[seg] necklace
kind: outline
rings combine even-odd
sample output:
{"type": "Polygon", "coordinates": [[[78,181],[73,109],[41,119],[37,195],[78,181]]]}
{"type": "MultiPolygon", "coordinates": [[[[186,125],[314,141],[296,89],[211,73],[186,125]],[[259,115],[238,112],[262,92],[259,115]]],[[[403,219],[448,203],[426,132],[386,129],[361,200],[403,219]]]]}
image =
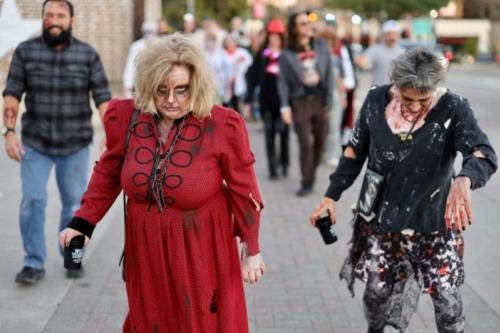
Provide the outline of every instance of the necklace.
{"type": "Polygon", "coordinates": [[[163,190],[163,186],[165,182],[167,173],[167,167],[174,149],[174,147],[179,138],[185,122],[186,116],[184,116],[170,145],[166,153],[162,155],[161,148],[161,143],[159,138],[156,143],[156,148],[155,150],[153,168],[150,177],[149,183],[148,198],[155,200],[159,207],[160,212],[162,212],[166,203],[165,204],[165,200],[163,190]]]}
{"type": "Polygon", "coordinates": [[[408,132],[404,131],[397,134],[400,140],[403,142],[411,141],[413,138],[412,134],[415,127],[415,126],[420,119],[420,118],[425,112],[423,111],[419,112],[414,120],[409,120],[404,116],[404,112],[401,108],[401,114],[404,120],[408,122],[411,122],[411,126],[408,132]]]}
{"type": "Polygon", "coordinates": [[[403,107],[402,105],[400,110],[402,118],[406,121],[411,123],[411,126],[408,132],[404,131],[397,134],[400,140],[403,142],[411,141],[413,138],[412,133],[414,129],[416,124],[419,120],[424,111],[420,111],[419,113],[414,116],[413,114],[411,115],[415,117],[412,119],[405,115],[405,110],[404,112],[403,107]]]}

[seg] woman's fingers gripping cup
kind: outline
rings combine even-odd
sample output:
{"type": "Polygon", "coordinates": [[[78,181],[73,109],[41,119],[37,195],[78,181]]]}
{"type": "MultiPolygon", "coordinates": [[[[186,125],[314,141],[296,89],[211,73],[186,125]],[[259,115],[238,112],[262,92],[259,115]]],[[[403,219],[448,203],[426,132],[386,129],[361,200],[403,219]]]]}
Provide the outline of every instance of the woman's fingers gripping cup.
{"type": "Polygon", "coordinates": [[[310,216],[309,221],[312,226],[316,226],[316,221],[323,215],[328,215],[330,218],[332,224],[335,224],[336,216],[336,212],[335,201],[332,199],[327,197],[323,197],[319,204],[315,207],[311,215],[310,216]]]}

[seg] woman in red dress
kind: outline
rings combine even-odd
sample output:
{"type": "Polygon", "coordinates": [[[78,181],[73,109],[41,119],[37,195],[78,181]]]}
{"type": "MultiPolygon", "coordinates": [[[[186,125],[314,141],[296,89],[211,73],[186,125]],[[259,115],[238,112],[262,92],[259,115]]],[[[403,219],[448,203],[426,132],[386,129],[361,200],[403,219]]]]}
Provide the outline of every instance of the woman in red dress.
{"type": "Polygon", "coordinates": [[[122,189],[128,197],[125,248],[125,271],[129,310],[122,332],[171,332],[188,333],[195,332],[232,333],[249,332],[242,279],[251,283],[257,282],[266,270],[259,249],[258,236],[260,213],[263,206],[253,168],[254,157],[250,149],[248,134],[242,116],[232,110],[214,105],[215,90],[202,53],[187,38],[175,33],[143,51],[136,60],[137,72],[135,100],[112,100],[105,115],[106,149],[95,167],[81,206],[66,229],[61,232],[60,241],[64,247],[74,236],[83,234],[90,238],[95,227],[110,207],[122,189]],[[235,236],[240,237],[242,244],[241,262],[235,236]],[[132,116],[135,109],[140,110],[136,117],[132,116]],[[131,133],[127,145],[127,133],[131,133]]]}

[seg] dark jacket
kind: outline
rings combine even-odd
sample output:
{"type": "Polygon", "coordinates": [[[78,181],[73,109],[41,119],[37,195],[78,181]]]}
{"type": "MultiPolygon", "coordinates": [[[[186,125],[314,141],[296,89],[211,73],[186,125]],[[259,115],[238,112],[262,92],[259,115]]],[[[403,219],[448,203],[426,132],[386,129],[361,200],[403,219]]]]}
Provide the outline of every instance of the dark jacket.
{"type": "Polygon", "coordinates": [[[280,102],[278,94],[277,79],[280,76],[266,73],[265,69],[269,62],[269,58],[264,55],[264,51],[262,51],[257,53],[252,64],[247,73],[247,94],[245,100],[246,103],[252,103],[257,86],[260,88],[259,97],[259,103],[261,108],[264,112],[269,111],[279,114],[280,102]]]}
{"type": "Polygon", "coordinates": [[[326,193],[327,197],[338,200],[342,192],[350,186],[361,171],[365,160],[368,159],[368,167],[385,176],[380,199],[375,210],[382,232],[392,231],[398,232],[406,228],[410,228],[422,233],[445,232],[445,216],[446,201],[452,180],[455,175],[453,167],[457,151],[463,155],[462,169],[458,175],[470,177],[472,190],[484,186],[490,177],[497,170],[497,157],[487,137],[478,125],[467,99],[448,91],[440,99],[434,108],[429,113],[423,126],[412,133],[412,141],[402,142],[389,128],[385,115],[385,109],[391,98],[389,93],[390,85],[372,88],[363,105],[348,144],[356,151],[357,159],[342,158],[337,169],[330,177],[330,185],[326,193]],[[473,155],[474,150],[480,150],[485,158],[478,158],[473,155]]]}
{"type": "MultiPolygon", "coordinates": [[[[288,48],[282,52],[280,59],[280,74],[278,80],[278,90],[280,99],[281,107],[289,107],[291,98],[307,96],[307,88],[302,82],[302,66],[298,57],[298,52],[288,48]]],[[[317,67],[320,77],[320,90],[325,97],[325,107],[331,108],[333,101],[333,96],[334,80],[332,71],[331,58],[330,52],[325,42],[319,39],[314,39],[312,43],[313,49],[316,53],[317,61],[317,67]]]]}

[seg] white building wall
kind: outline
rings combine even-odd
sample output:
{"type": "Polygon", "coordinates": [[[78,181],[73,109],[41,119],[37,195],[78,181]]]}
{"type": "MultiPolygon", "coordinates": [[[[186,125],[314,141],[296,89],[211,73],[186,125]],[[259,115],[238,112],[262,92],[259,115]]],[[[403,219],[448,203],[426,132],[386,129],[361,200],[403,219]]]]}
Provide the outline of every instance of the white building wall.
{"type": "Polygon", "coordinates": [[[489,20],[479,19],[437,19],[435,22],[435,32],[438,37],[478,37],[478,49],[479,53],[489,53],[491,48],[490,42],[491,40],[491,23],[489,20]]]}

